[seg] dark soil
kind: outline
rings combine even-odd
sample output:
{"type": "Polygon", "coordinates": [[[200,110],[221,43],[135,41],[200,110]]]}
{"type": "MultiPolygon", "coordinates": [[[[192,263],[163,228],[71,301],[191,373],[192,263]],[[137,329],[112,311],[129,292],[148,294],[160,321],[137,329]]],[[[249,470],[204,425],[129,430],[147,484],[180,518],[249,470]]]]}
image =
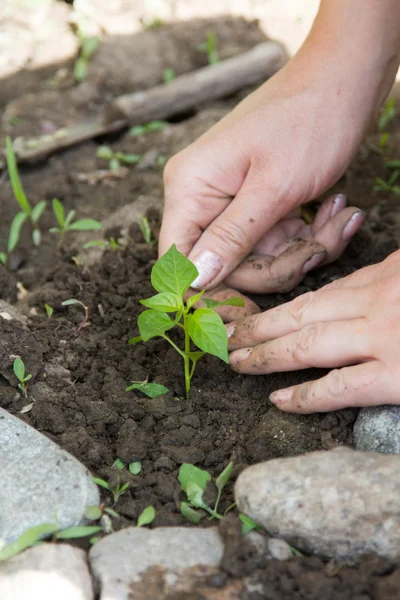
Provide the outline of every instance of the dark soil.
{"type": "MultiPolygon", "coordinates": [[[[136,321],[141,309],[139,300],[152,294],[149,275],[157,255],[156,248],[144,244],[137,224],[129,228],[126,247],[117,252],[106,249],[100,261],[88,267],[80,250],[87,234],[70,236],[66,251],[57,250],[55,239],[45,231],[55,223],[51,211],[47,210],[41,224],[45,236],[39,249],[31,247],[28,227],[24,233],[23,243],[13,255],[9,272],[0,266],[0,298],[17,305],[28,317],[28,324],[0,319],[0,405],[52,439],[82,462],[96,475],[115,482],[116,470],[111,468],[117,457],[128,463],[139,459],[143,464],[140,476],[130,475],[126,469],[117,473],[131,485],[115,506],[122,519],[113,521],[116,528],[133,525],[143,508],[152,503],[157,512],[153,527],[188,524],[179,513],[180,489],[176,475],[182,462],[191,462],[218,475],[230,460],[234,462],[234,478],[246,466],[263,460],[352,444],[352,427],[358,411],[352,409],[308,416],[284,414],[267,402],[271,391],[322,375],[316,370],[259,377],[237,375],[214,357],[200,360],[193,382],[190,403],[184,400],[182,364],[163,340],[130,346],[127,339],[137,334],[136,321]],[[28,401],[17,394],[10,355],[21,354],[33,378],[29,385],[28,402],[34,402],[30,412],[20,413],[28,401]],[[147,379],[167,385],[169,394],[153,400],[124,389],[133,380],[147,379]],[[77,334],[76,329],[84,316],[80,306],[61,307],[61,302],[76,297],[89,307],[90,325],[77,334]],[[17,281],[29,291],[25,298],[17,300],[17,281]],[[44,304],[54,307],[54,315],[47,319],[44,304]]],[[[107,140],[115,149],[147,155],[147,167],[131,168],[126,178],[91,186],[79,180],[78,174],[92,172],[105,166],[95,158],[97,143],[91,142],[52,157],[46,163],[22,169],[22,178],[31,203],[57,196],[68,210],[76,207],[78,216],[106,219],[122,206],[138,201],[162,201],[162,170],[151,158],[154,154],[169,157],[195,139],[234,105],[238,98],[199,108],[191,119],[170,125],[166,130],[137,138],[126,133],[119,138],[107,140]]],[[[287,563],[250,561],[243,568],[242,542],[223,564],[227,575],[246,575],[264,591],[246,594],[243,599],[319,598],[388,599],[397,597],[400,573],[381,561],[366,562],[359,568],[334,569],[316,558],[296,558],[287,563]]],[[[386,176],[383,158],[364,147],[338,187],[349,194],[351,203],[363,207],[369,214],[368,224],[337,263],[309,275],[294,292],[255,299],[266,309],[371,263],[378,262],[398,247],[399,213],[395,199],[370,195],[375,176],[386,176]]],[[[19,133],[37,133],[48,106],[35,104],[36,115],[31,113],[32,96],[22,96],[23,89],[18,89],[19,133]]],[[[0,239],[6,239],[16,207],[8,182],[3,180],[0,190],[1,215],[0,239]]],[[[68,103],[75,99],[78,114],[85,87],[57,91],[60,99],[68,93],[68,103]]],[[[252,43],[258,40],[254,23],[235,27],[246,40],[246,26],[252,43]]],[[[232,487],[228,488],[221,504],[222,511],[232,503],[232,487]]],[[[153,209],[148,215],[155,233],[159,224],[159,216],[153,209]]],[[[187,45],[191,38],[186,27],[183,38],[174,30],[178,43],[187,45]]],[[[118,239],[124,222],[105,232],[118,239]]],[[[393,132],[400,131],[400,123],[392,122],[393,132]]],[[[117,72],[119,62],[111,66],[117,72]]],[[[214,524],[204,519],[202,525],[214,524]]]]}

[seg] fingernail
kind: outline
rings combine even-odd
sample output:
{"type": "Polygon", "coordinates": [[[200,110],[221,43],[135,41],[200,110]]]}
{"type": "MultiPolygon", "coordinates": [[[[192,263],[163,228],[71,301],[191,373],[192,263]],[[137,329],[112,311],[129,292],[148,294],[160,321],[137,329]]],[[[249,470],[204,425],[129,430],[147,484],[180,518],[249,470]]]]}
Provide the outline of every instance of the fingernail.
{"type": "Polygon", "coordinates": [[[197,289],[202,289],[216,277],[224,265],[218,255],[208,250],[204,250],[195,260],[192,260],[198,271],[198,276],[191,285],[192,288],[197,289]]]}
{"type": "Polygon", "coordinates": [[[365,214],[363,211],[359,211],[353,214],[353,215],[347,223],[343,231],[342,236],[343,241],[346,242],[350,240],[351,238],[358,230],[364,222],[365,218],[365,214]]]}
{"type": "Polygon", "coordinates": [[[293,394],[293,389],[291,388],[287,388],[285,389],[279,390],[272,393],[269,398],[272,403],[277,404],[281,404],[289,402],[292,398],[293,394]]]}
{"type": "Polygon", "coordinates": [[[327,253],[323,252],[317,252],[309,259],[305,262],[302,269],[302,273],[305,274],[307,273],[319,265],[324,259],[327,253]]]}
{"type": "Polygon", "coordinates": [[[334,198],[331,210],[331,212],[330,216],[332,217],[335,215],[346,206],[347,198],[345,194],[341,193],[334,198]]]}
{"type": "Polygon", "coordinates": [[[231,367],[234,369],[236,368],[243,362],[248,358],[251,352],[251,348],[243,348],[238,350],[237,350],[232,353],[229,358],[231,367]]]}
{"type": "Polygon", "coordinates": [[[226,325],[227,335],[229,339],[233,334],[236,328],[236,323],[234,322],[232,322],[226,325]]]}

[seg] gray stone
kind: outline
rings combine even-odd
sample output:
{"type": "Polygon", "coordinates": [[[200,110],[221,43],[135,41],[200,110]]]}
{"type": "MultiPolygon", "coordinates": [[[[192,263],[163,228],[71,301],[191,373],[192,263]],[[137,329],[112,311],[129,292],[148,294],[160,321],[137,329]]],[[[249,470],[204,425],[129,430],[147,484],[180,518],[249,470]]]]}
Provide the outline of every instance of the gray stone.
{"type": "Polygon", "coordinates": [[[0,299],[0,317],[6,320],[16,320],[26,326],[27,321],[27,317],[20,312],[17,308],[0,299]]]}
{"type": "Polygon", "coordinates": [[[211,568],[217,568],[223,555],[223,544],[216,528],[202,528],[179,527],[159,528],[152,530],[131,527],[105,537],[92,548],[89,555],[91,570],[101,589],[100,600],[136,600],[136,598],[153,597],[140,595],[141,584],[156,567],[160,578],[168,585],[178,585],[180,575],[198,565],[204,565],[211,568]],[[138,587],[135,594],[135,583],[138,587]]]}
{"type": "Polygon", "coordinates": [[[92,481],[91,474],[82,464],[43,435],[17,418],[0,408],[0,471],[1,475],[0,498],[0,538],[8,543],[14,540],[23,532],[33,526],[43,523],[58,523],[60,529],[81,523],[86,506],[99,503],[98,487],[92,481]]]}
{"type": "Polygon", "coordinates": [[[361,409],[354,426],[354,439],[357,450],[378,452],[385,454],[400,454],[400,406],[385,406],[365,408],[361,409]]]}
{"type": "Polygon", "coordinates": [[[397,561],[400,557],[400,513],[399,508],[400,486],[400,457],[353,451],[347,448],[340,448],[330,451],[315,452],[297,457],[276,459],[247,468],[240,475],[235,486],[235,495],[239,510],[253,519],[272,536],[282,538],[296,548],[328,558],[349,559],[368,553],[374,553],[397,561]]]}
{"type": "Polygon", "coordinates": [[[287,560],[293,557],[292,551],[290,547],[284,540],[276,538],[270,538],[267,542],[267,549],[270,557],[280,560],[287,560]]]}
{"type": "Polygon", "coordinates": [[[29,549],[21,554],[10,559],[0,564],[0,598],[6,600],[44,600],[48,598],[57,598],[57,600],[92,600],[94,596],[91,578],[87,564],[85,553],[81,550],[65,544],[44,544],[29,549]]]}

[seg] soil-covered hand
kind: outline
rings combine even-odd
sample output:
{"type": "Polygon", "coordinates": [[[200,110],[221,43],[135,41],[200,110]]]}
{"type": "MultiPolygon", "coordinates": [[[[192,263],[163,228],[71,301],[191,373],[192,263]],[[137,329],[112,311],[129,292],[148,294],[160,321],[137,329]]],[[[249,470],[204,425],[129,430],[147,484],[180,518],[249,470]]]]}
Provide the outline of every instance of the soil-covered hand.
{"type": "Polygon", "coordinates": [[[304,294],[289,302],[258,315],[252,316],[228,325],[230,363],[236,372],[252,374],[265,374],[316,367],[335,369],[319,379],[274,392],[269,399],[283,411],[302,413],[321,412],[340,409],[345,407],[387,404],[400,404],[400,366],[399,359],[400,337],[400,251],[396,251],[380,264],[370,266],[332,283],[315,292],[304,294]]]}

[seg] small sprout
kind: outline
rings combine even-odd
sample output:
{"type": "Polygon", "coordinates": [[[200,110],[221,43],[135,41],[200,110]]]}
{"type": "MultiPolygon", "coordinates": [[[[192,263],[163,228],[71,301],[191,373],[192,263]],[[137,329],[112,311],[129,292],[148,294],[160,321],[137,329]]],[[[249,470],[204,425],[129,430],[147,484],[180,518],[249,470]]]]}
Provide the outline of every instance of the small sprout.
{"type": "Polygon", "coordinates": [[[32,207],[24,191],[19,175],[16,158],[13,145],[12,139],[8,135],[6,138],[6,148],[5,152],[8,172],[14,196],[22,211],[15,216],[11,226],[8,244],[8,254],[19,244],[20,232],[22,227],[26,220],[30,220],[32,227],[32,239],[35,246],[40,245],[41,238],[41,234],[38,223],[46,207],[46,201],[42,200],[32,207]]]}
{"type": "Polygon", "coordinates": [[[163,74],[163,80],[164,84],[168,84],[175,80],[176,78],[176,73],[174,69],[170,67],[168,67],[164,69],[163,74]]]}
{"type": "Polygon", "coordinates": [[[135,461],[131,463],[130,463],[128,467],[130,473],[134,475],[136,475],[140,474],[142,469],[142,465],[140,461],[135,461]]]}
{"type": "Polygon", "coordinates": [[[204,290],[191,297],[185,303],[184,295],[198,275],[197,269],[193,263],[177,250],[174,244],[156,263],[151,270],[151,282],[158,294],[140,302],[149,309],[141,313],[138,318],[138,326],[140,335],[130,339],[128,343],[133,344],[142,341],[147,341],[154,337],[161,337],[167,341],[183,359],[186,395],[188,399],[192,379],[198,360],[207,353],[214,355],[228,363],[228,339],[226,329],[221,318],[213,309],[223,305],[244,306],[244,301],[240,298],[232,298],[219,302],[214,300],[204,299],[207,308],[194,309],[194,304],[203,296],[204,290]],[[172,339],[167,336],[166,332],[176,326],[184,331],[184,349],[179,348],[172,339]],[[171,318],[167,313],[175,313],[175,318],[171,318]],[[200,350],[192,350],[192,343],[196,346],[200,350]]]}
{"type": "Polygon", "coordinates": [[[43,538],[53,534],[58,530],[55,524],[45,523],[32,527],[24,532],[14,541],[4,547],[0,551],[0,562],[8,559],[19,554],[26,549],[31,547],[43,538]]]}
{"type": "Polygon", "coordinates": [[[258,530],[260,529],[256,522],[252,519],[246,515],[239,513],[239,518],[242,523],[242,534],[246,534],[253,530],[258,530]]]}
{"type": "Polygon", "coordinates": [[[103,530],[100,526],[76,526],[74,527],[67,528],[56,533],[55,538],[60,540],[65,539],[75,539],[90,536],[103,530]]]}
{"type": "Polygon", "coordinates": [[[87,506],[84,512],[84,515],[86,519],[94,521],[100,519],[102,515],[102,511],[100,507],[96,505],[89,505],[91,506],[87,506]]]}
{"type": "Polygon", "coordinates": [[[93,247],[101,247],[110,248],[115,251],[117,251],[121,250],[123,246],[118,243],[113,236],[109,238],[111,239],[107,240],[92,240],[88,242],[83,245],[83,249],[87,249],[93,247]]]}
{"type": "Polygon", "coordinates": [[[102,225],[97,220],[86,218],[73,221],[76,211],[74,210],[69,211],[66,217],[63,205],[58,199],[53,198],[52,203],[52,208],[58,224],[58,227],[54,227],[49,230],[52,233],[56,233],[60,235],[58,247],[63,249],[65,236],[68,231],[87,231],[102,230],[102,225]]]}
{"type": "Polygon", "coordinates": [[[209,32],[207,36],[207,40],[203,43],[198,46],[198,50],[202,52],[206,52],[207,54],[208,64],[211,65],[215,64],[219,62],[219,58],[216,46],[217,46],[217,41],[215,32],[209,32]]]}
{"type": "Polygon", "coordinates": [[[86,79],[88,71],[88,65],[91,58],[99,47],[100,41],[99,37],[95,36],[87,37],[84,34],[83,30],[79,27],[77,31],[77,34],[80,41],[80,50],[78,58],[75,61],[73,70],[75,81],[79,83],[86,79]]]}
{"type": "Polygon", "coordinates": [[[52,317],[54,310],[50,305],[46,303],[44,306],[48,317],[50,319],[52,317]]]}
{"type": "Polygon", "coordinates": [[[102,487],[108,491],[113,494],[114,505],[117,503],[120,496],[124,494],[128,490],[129,486],[129,482],[125,483],[126,484],[121,484],[119,476],[117,478],[117,482],[116,486],[112,489],[108,483],[104,479],[94,477],[92,478],[93,482],[102,487]]]}
{"type": "Polygon", "coordinates": [[[113,462],[112,468],[116,468],[121,470],[125,468],[126,466],[126,465],[122,460],[118,458],[114,463],[113,462]]]}
{"type": "Polygon", "coordinates": [[[392,97],[388,99],[385,105],[381,111],[380,116],[378,122],[378,130],[381,132],[385,131],[387,127],[396,115],[397,111],[395,105],[395,98],[392,97]]]}
{"type": "Polygon", "coordinates": [[[379,146],[382,150],[382,151],[386,149],[388,144],[389,138],[389,133],[387,132],[385,132],[381,134],[379,141],[379,146]]]}
{"type": "Polygon", "coordinates": [[[61,304],[64,306],[74,305],[77,304],[83,307],[85,313],[85,317],[78,327],[77,326],[76,332],[78,333],[85,327],[89,325],[89,310],[87,306],[83,303],[80,301],[76,299],[70,299],[63,301],[61,304]]]}
{"type": "Polygon", "coordinates": [[[141,216],[138,222],[138,224],[144,240],[147,244],[152,245],[155,243],[155,240],[153,239],[151,227],[148,220],[146,216],[141,216]]]}
{"type": "Polygon", "coordinates": [[[168,388],[160,384],[149,382],[147,380],[140,382],[132,382],[130,386],[127,387],[125,391],[129,391],[138,390],[140,391],[150,398],[155,398],[168,392],[168,388]]]}
{"type": "Polygon", "coordinates": [[[97,148],[96,157],[105,160],[109,160],[109,170],[114,171],[118,170],[121,166],[121,164],[130,165],[139,163],[143,156],[136,154],[125,153],[120,151],[114,152],[110,147],[105,145],[102,145],[97,148]]]}
{"type": "Polygon", "coordinates": [[[164,167],[165,164],[167,160],[166,156],[163,154],[159,154],[156,159],[156,166],[160,168],[164,167]]]}
{"type": "Polygon", "coordinates": [[[26,382],[32,378],[32,374],[25,374],[25,366],[23,360],[18,356],[14,359],[13,366],[13,370],[19,382],[18,387],[23,394],[26,399],[27,397],[27,391],[26,382]]]}
{"type": "Polygon", "coordinates": [[[398,179],[400,172],[397,168],[392,174],[388,180],[389,181],[384,181],[382,178],[378,177],[375,180],[376,185],[372,188],[374,192],[378,191],[380,192],[382,191],[386,192],[393,193],[397,196],[400,196],[400,186],[395,185],[398,179]]]}
{"type": "Polygon", "coordinates": [[[390,160],[386,162],[386,166],[389,168],[394,169],[400,169],[400,160],[398,159],[393,159],[395,160],[390,160]]]}
{"type": "Polygon", "coordinates": [[[156,512],[153,506],[148,506],[143,510],[138,519],[137,523],[137,527],[142,527],[142,526],[150,524],[154,520],[156,512]]]}
{"type": "Polygon", "coordinates": [[[168,122],[160,120],[156,120],[148,123],[144,125],[136,125],[130,128],[129,133],[133,136],[141,136],[145,134],[162,130],[168,126],[168,122]]]}

